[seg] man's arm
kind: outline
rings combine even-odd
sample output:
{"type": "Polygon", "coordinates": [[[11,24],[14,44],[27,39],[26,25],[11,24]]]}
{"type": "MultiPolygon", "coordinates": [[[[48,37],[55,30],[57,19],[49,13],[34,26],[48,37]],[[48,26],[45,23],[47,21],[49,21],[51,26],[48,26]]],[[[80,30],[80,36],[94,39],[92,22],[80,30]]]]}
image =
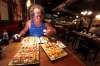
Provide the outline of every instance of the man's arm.
{"type": "Polygon", "coordinates": [[[47,36],[52,35],[53,35],[57,32],[56,31],[52,26],[52,25],[48,23],[44,23],[46,24],[47,32],[47,36]]]}
{"type": "Polygon", "coordinates": [[[31,20],[28,20],[25,25],[24,29],[19,33],[20,36],[24,35],[28,30],[31,23],[31,20]]]}

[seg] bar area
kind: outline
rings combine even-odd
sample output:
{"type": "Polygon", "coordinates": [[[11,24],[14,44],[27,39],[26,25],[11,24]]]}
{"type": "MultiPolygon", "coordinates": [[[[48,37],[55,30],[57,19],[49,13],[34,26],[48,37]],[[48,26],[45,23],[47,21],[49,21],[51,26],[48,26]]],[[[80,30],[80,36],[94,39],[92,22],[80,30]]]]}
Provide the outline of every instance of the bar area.
{"type": "Polygon", "coordinates": [[[0,66],[69,66],[100,66],[100,7],[99,0],[0,0],[0,66]]]}

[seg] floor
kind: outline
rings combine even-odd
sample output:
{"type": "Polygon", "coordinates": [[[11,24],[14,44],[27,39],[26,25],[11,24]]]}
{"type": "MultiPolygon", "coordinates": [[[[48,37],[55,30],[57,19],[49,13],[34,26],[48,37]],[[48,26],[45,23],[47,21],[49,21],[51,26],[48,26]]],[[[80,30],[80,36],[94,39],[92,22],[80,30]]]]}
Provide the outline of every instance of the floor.
{"type": "Polygon", "coordinates": [[[76,50],[72,49],[72,45],[71,42],[65,42],[68,47],[80,60],[85,64],[87,65],[85,66],[100,66],[100,50],[99,52],[95,62],[94,62],[89,55],[87,58],[88,59],[84,59],[82,55],[78,53],[77,52],[76,50]]]}

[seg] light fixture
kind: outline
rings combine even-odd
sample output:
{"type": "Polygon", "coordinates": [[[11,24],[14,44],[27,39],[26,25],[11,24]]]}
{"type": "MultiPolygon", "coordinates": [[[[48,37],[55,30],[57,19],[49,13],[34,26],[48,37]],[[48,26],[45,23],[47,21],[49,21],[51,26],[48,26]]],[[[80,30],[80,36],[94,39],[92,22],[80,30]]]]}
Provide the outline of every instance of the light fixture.
{"type": "Polygon", "coordinates": [[[94,12],[90,11],[87,11],[89,12],[86,14],[90,15],[94,12]]]}
{"type": "Polygon", "coordinates": [[[26,5],[28,10],[29,6],[30,8],[31,2],[30,0],[27,0],[26,5]]]}
{"type": "Polygon", "coordinates": [[[95,18],[96,20],[100,20],[100,14],[99,14],[95,16],[95,18]]]}
{"type": "Polygon", "coordinates": [[[82,11],[81,14],[85,16],[86,15],[90,15],[94,12],[90,11],[85,10],[87,11],[82,11]]]}
{"type": "Polygon", "coordinates": [[[76,16],[76,18],[79,18],[79,16],[76,16]]]}
{"type": "Polygon", "coordinates": [[[87,13],[87,11],[82,11],[81,13],[82,15],[86,15],[87,13]]]}

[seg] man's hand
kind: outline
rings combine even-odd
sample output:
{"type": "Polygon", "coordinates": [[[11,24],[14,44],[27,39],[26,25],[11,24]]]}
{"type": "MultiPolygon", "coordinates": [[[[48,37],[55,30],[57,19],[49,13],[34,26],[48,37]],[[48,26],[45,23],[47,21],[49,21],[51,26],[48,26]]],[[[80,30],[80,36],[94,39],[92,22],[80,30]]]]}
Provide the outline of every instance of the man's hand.
{"type": "Polygon", "coordinates": [[[18,39],[21,37],[19,34],[16,34],[12,37],[17,40],[18,39]]]}
{"type": "Polygon", "coordinates": [[[53,35],[57,32],[56,31],[51,25],[52,24],[46,23],[46,27],[47,27],[46,31],[46,35],[51,36],[49,35],[53,35]]]}

